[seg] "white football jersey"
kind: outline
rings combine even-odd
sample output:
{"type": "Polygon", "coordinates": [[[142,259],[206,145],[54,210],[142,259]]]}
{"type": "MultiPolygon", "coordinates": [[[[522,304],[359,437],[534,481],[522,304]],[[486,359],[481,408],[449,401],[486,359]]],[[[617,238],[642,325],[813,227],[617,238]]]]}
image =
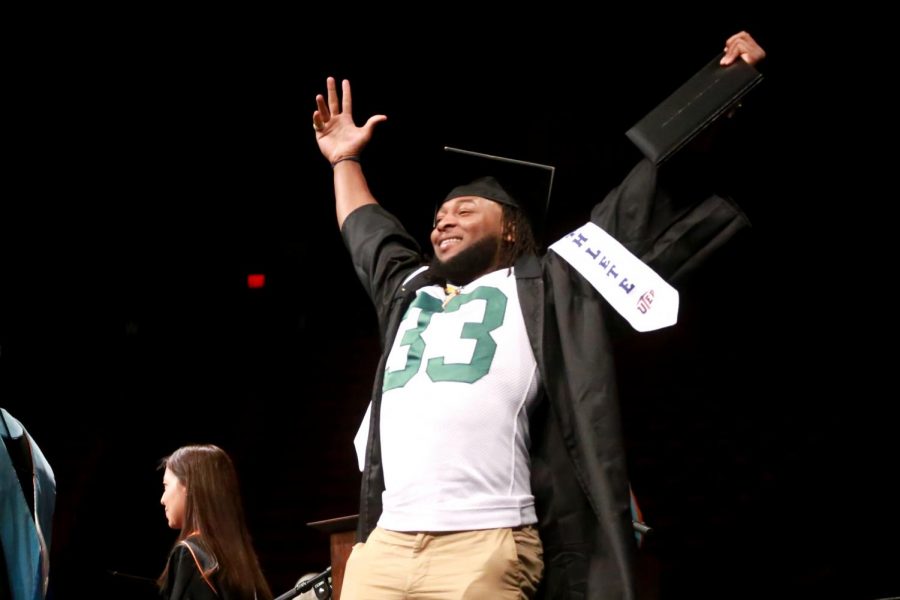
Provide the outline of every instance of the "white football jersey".
{"type": "Polygon", "coordinates": [[[519,304],[515,278],[511,269],[505,268],[483,276],[460,289],[459,295],[450,296],[439,286],[422,287],[408,309],[394,339],[386,365],[380,420],[382,456],[386,486],[379,526],[396,531],[450,531],[520,526],[537,522],[530,488],[528,412],[538,396],[539,376],[519,304]]]}

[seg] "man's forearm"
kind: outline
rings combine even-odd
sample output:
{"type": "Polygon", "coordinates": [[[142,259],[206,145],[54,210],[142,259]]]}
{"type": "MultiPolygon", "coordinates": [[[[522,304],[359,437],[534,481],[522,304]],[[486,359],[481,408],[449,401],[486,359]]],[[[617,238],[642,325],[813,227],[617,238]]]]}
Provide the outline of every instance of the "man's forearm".
{"type": "Polygon", "coordinates": [[[368,204],[377,204],[376,200],[370,191],[360,164],[351,160],[343,160],[334,165],[334,183],[337,221],[340,229],[347,216],[358,208],[368,204]]]}

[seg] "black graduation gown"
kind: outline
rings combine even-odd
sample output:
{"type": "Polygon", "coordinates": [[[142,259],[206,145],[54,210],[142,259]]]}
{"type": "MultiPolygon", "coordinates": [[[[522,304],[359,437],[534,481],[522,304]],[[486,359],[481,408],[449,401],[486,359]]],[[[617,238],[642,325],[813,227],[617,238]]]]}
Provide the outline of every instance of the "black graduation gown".
{"type": "Polygon", "coordinates": [[[168,568],[168,578],[160,592],[161,597],[166,600],[253,600],[253,596],[246,598],[222,585],[219,580],[216,559],[192,538],[188,538],[175,546],[169,557],[168,568]],[[205,573],[209,573],[205,578],[201,572],[205,573]]]}

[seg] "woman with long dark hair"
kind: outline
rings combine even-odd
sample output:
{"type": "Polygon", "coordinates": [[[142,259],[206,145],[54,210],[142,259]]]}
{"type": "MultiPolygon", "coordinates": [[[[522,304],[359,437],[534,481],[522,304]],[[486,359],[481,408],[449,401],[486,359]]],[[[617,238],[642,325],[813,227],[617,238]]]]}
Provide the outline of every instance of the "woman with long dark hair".
{"type": "Polygon", "coordinates": [[[272,594],[260,568],[245,521],[236,472],[230,457],[219,447],[212,445],[193,445],[180,448],[162,460],[161,467],[165,469],[163,480],[164,491],[160,501],[164,508],[170,528],[181,529],[166,566],[158,581],[162,597],[168,600],[180,600],[188,598],[195,600],[271,600],[272,594]]]}

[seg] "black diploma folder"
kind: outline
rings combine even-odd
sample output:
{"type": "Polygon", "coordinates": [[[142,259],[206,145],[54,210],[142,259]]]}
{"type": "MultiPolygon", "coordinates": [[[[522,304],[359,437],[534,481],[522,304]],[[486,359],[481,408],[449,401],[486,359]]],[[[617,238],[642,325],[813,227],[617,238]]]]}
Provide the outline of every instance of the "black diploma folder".
{"type": "Polygon", "coordinates": [[[755,68],[739,58],[726,68],[718,64],[724,54],[720,54],[710,62],[630,129],[625,134],[639,148],[644,155],[658,165],[663,162],[692,140],[702,131],[737,104],[741,98],[762,80],[762,76],[755,68]]]}

